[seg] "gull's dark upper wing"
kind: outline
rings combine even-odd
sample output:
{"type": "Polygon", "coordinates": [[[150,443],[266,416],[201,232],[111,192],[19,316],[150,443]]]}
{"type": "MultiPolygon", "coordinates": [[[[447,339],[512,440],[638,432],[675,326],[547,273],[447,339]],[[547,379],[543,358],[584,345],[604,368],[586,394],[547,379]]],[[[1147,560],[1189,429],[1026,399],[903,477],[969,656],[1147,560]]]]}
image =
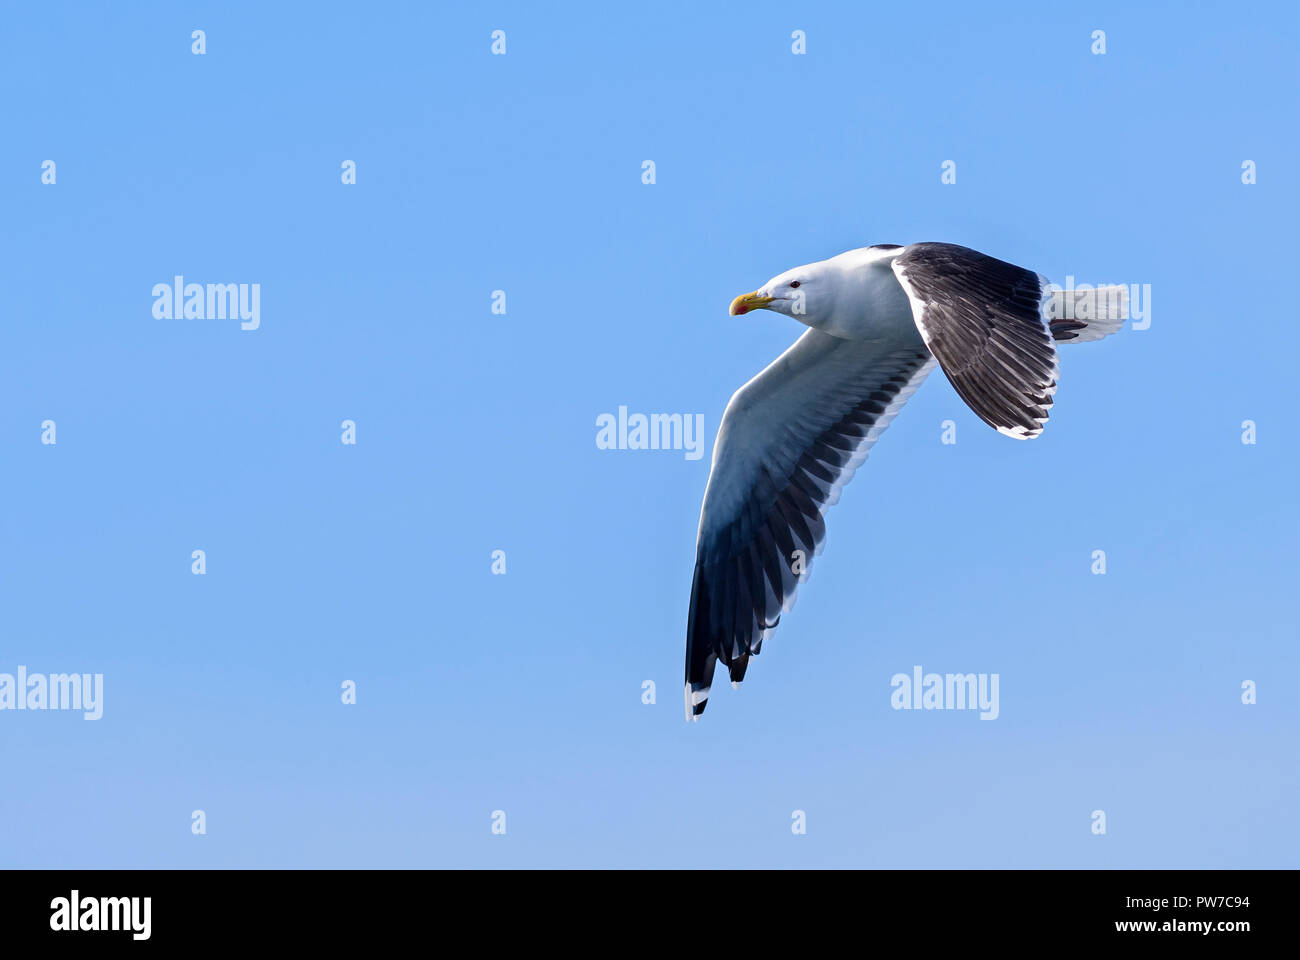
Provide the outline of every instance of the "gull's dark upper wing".
{"type": "Polygon", "coordinates": [[[980,418],[1007,436],[1024,439],[1039,436],[1053,401],[1058,375],[1057,356],[1045,309],[1052,295],[1045,279],[1034,272],[952,243],[919,243],[906,246],[892,262],[892,268],[909,299],[918,330],[959,395],[980,418]]]}
{"type": "Polygon", "coordinates": [[[701,515],[687,629],[686,700],[688,718],[704,711],[717,660],[728,666],[733,684],[742,680],[748,661],[794,601],[795,591],[825,536],[824,516],[876,440],[935,364],[924,344],[909,328],[906,336],[890,341],[849,341],[809,329],[790,348],[731,397],[719,429],[701,515]]]}

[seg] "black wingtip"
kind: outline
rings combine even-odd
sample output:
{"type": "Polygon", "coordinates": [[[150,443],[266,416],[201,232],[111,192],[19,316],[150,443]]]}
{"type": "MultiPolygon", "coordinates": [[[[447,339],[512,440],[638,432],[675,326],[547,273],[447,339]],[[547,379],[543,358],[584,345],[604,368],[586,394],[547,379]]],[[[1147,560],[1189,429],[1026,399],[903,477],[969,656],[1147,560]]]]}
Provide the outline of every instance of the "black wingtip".
{"type": "Polygon", "coordinates": [[[693,579],[690,608],[688,617],[685,671],[685,686],[686,716],[688,721],[697,719],[705,710],[717,659],[709,634],[708,621],[709,600],[707,594],[706,580],[698,562],[693,579]]]}
{"type": "Polygon", "coordinates": [[[687,683],[685,687],[685,696],[686,718],[687,722],[697,721],[704,711],[707,705],[707,700],[710,690],[709,685],[701,686],[697,684],[687,683]]]}
{"type": "Polygon", "coordinates": [[[743,680],[750,657],[746,655],[739,658],[728,665],[729,673],[729,677],[733,687],[738,689],[743,680]]]}

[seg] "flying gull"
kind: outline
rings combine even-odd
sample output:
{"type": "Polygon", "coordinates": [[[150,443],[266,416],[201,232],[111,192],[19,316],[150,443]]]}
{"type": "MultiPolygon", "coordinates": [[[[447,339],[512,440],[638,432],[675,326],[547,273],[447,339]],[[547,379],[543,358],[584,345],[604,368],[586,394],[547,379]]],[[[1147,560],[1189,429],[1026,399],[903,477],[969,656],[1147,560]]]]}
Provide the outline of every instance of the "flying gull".
{"type": "Polygon", "coordinates": [[[734,317],[762,307],[788,315],[809,327],[793,345],[731,397],[718,432],[701,513],[687,627],[686,716],[697,720],[705,708],[717,662],[724,664],[735,688],[792,601],[826,535],[824,516],[884,430],[937,363],[964,402],[997,432],[1021,440],[1040,435],[1059,380],[1056,342],[1092,342],[1118,330],[1128,310],[1123,286],[1062,292],[1037,273],[958,245],[931,242],[906,245],[881,244],[853,250],[776,275],[757,291],[736,297],[729,310],[734,317]]]}

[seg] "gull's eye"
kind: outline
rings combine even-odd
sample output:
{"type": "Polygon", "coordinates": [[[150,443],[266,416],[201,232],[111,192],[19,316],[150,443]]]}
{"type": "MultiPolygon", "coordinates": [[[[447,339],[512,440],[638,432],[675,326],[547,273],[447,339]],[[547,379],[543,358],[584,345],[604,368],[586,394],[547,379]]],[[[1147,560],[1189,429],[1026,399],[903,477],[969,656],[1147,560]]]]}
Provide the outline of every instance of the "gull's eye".
{"type": "Polygon", "coordinates": [[[797,281],[793,281],[789,284],[790,288],[798,288],[800,285],[800,281],[795,280],[797,281]]]}

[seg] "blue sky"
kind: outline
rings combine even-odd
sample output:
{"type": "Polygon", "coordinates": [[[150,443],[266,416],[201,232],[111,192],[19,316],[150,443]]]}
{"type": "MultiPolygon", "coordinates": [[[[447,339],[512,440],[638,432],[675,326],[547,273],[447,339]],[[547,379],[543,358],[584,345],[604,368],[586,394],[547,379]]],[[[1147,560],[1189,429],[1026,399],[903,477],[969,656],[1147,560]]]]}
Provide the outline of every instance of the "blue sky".
{"type": "Polygon", "coordinates": [[[1285,4],[870,5],[783,3],[598,7],[371,5],[308,11],[253,4],[48,4],[11,8],[0,44],[2,264],[0,671],[103,673],[105,715],[0,711],[0,865],[28,867],[1298,866],[1297,536],[1293,312],[1284,284],[1294,271],[1296,12],[1285,4]],[[782,270],[868,243],[957,241],[1062,280],[1151,284],[1151,328],[1062,351],[1062,383],[1044,436],[1018,444],[982,425],[937,373],[907,406],[829,516],[825,554],[738,694],[720,684],[701,723],[683,723],[680,679],[695,533],[709,463],[672,451],[597,450],[595,418],[618,410],[702,414],[710,443],[728,396],[803,330],[775,313],[728,317],[727,302],[782,270]],[[890,709],[890,677],[913,668],[1000,675],[1000,717],[890,709]],[[152,287],[179,274],[194,282],[260,283],[262,323],[154,318],[152,287]],[[356,422],[357,444],[340,443],[342,420],[356,422]],[[207,573],[191,574],[192,550],[206,551],[207,573]]]}

